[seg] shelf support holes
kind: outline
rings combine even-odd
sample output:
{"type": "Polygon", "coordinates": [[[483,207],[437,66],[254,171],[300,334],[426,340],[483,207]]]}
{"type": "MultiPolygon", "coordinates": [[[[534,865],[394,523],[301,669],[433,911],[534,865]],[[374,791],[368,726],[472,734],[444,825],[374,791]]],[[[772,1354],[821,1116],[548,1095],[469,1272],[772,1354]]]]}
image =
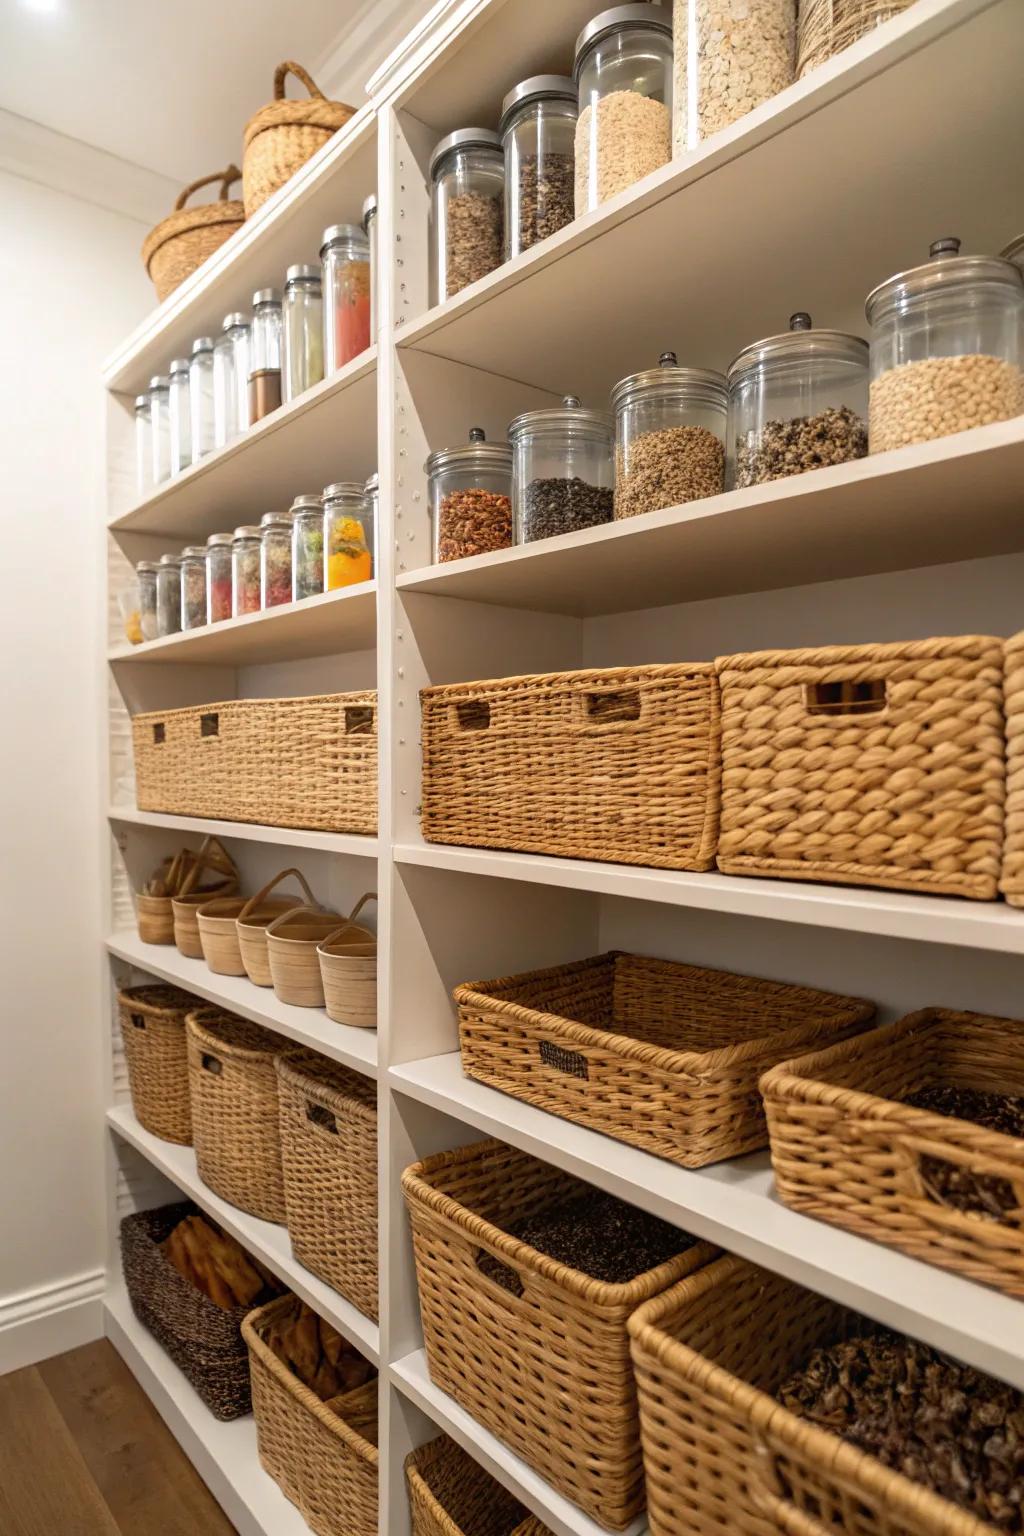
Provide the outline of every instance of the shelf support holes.
{"type": "Polygon", "coordinates": [[[886,709],[887,699],[886,683],[884,678],[860,681],[847,680],[843,681],[812,683],[805,686],[805,699],[807,712],[811,714],[832,715],[853,715],[879,713],[886,709]]]}
{"type": "Polygon", "coordinates": [[[466,700],[457,702],[455,706],[456,721],[460,729],[469,731],[476,730],[485,730],[489,728],[491,721],[490,703],[486,700],[466,700]]]}
{"type": "Polygon", "coordinates": [[[374,715],[373,708],[369,706],[349,706],[344,709],[345,725],[345,733],[351,735],[372,735],[374,715]]]}
{"type": "Polygon", "coordinates": [[[339,1134],[335,1115],[325,1107],[312,1101],[306,1100],[306,1116],[308,1121],[333,1135],[339,1134]]]}
{"type": "Polygon", "coordinates": [[[219,716],[216,712],[202,714],[200,721],[200,731],[201,737],[215,737],[219,735],[219,716]]]}

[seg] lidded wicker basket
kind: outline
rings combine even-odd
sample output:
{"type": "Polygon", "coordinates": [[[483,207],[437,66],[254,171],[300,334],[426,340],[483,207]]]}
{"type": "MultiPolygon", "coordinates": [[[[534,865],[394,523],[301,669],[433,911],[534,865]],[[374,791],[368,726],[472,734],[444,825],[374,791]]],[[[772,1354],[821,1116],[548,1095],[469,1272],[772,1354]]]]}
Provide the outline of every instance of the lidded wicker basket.
{"type": "Polygon", "coordinates": [[[269,897],[274,888],[288,877],[294,877],[302,888],[309,906],[318,910],[318,904],[305,878],[297,868],[289,867],[279,873],[243,905],[235,920],[235,926],[242,972],[256,985],[270,988],[273,984],[268,954],[267,930],[277,917],[301,905],[301,900],[288,897],[269,897]]]}
{"type": "Polygon", "coordinates": [[[527,1529],[539,1536],[551,1536],[546,1527],[528,1515],[523,1505],[452,1439],[444,1434],[410,1452],[404,1463],[412,1525],[412,1536],[526,1536],[527,1529]]]}
{"type": "Polygon", "coordinates": [[[373,893],[366,893],[356,904],[348,919],[341,920],[340,915],[314,906],[294,907],[270,923],[266,930],[267,951],[274,991],[279,1000],[292,1005],[323,1008],[326,1003],[320,965],[319,945],[328,938],[337,943],[341,938],[360,943],[373,942],[374,934],[354,920],[365,903],[373,898],[373,893]]]}
{"type": "Polygon", "coordinates": [[[292,61],[285,61],[276,68],[274,80],[274,100],[251,118],[245,129],[242,178],[245,217],[249,217],[346,123],[355,114],[355,108],[343,103],[328,101],[302,66],[292,61]],[[295,75],[307,89],[311,100],[297,101],[285,99],[285,82],[289,73],[295,75]]]}
{"type": "Polygon", "coordinates": [[[192,867],[186,875],[177,894],[171,899],[175,945],[183,956],[196,959],[204,957],[197,918],[198,908],[215,897],[233,896],[238,886],[238,872],[233,860],[218,838],[211,835],[205,839],[192,867]],[[206,885],[196,889],[202,875],[215,876],[206,885]]]}
{"type": "Polygon", "coordinates": [[[227,199],[228,188],[243,174],[232,164],[222,171],[201,178],[183,189],[175,203],[174,211],[153,228],[143,244],[142,258],[161,302],[214,253],[244,222],[245,210],[242,202],[227,199]],[[215,182],[220,182],[220,196],[218,201],[189,208],[185,207],[188,198],[196,191],[215,182]]]}
{"type": "Polygon", "coordinates": [[[121,1033],[134,1114],[144,1129],[164,1140],[181,1145],[192,1145],[192,1127],[186,1029],[186,1015],[197,1006],[194,996],[176,987],[158,983],[121,988],[117,995],[121,1033]]]}

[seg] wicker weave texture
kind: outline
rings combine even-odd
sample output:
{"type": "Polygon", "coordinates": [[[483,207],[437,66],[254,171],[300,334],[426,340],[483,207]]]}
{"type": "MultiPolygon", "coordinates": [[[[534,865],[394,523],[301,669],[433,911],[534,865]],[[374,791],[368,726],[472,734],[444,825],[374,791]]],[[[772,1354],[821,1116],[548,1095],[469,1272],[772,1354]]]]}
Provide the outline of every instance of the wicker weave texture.
{"type": "Polygon", "coordinates": [[[232,701],[134,716],[132,724],[138,809],[283,826],[371,834],[377,829],[377,766],[376,691],[366,691],[304,698],[232,701]]]}
{"type": "Polygon", "coordinates": [[[1004,696],[1006,747],[1006,794],[1003,859],[1000,889],[1009,904],[1016,907],[1024,907],[1024,633],[1020,633],[1007,640],[1004,650],[1004,696]]]}
{"type": "Polygon", "coordinates": [[[290,61],[280,65],[275,73],[274,100],[258,112],[247,124],[244,135],[243,192],[245,214],[248,218],[354,115],[355,109],[347,104],[326,100],[302,66],[290,61]],[[289,100],[284,96],[286,76],[290,73],[300,79],[310,93],[311,100],[289,100]]]}
{"type": "Polygon", "coordinates": [[[864,1026],[875,1011],[870,1003],[796,986],[640,956],[613,952],[569,965],[492,981],[467,984],[456,989],[463,1068],[467,1075],[545,1110],[685,1166],[696,1167],[763,1147],[769,1139],[757,1080],[762,1070],[794,1053],[864,1026]]]}
{"type": "MultiPolygon", "coordinates": [[[[441,1436],[410,1453],[405,1463],[413,1536],[520,1536],[528,1516],[522,1504],[447,1435],[441,1436]]],[[[537,1522],[538,1536],[546,1529],[537,1522]]]]}
{"type": "Polygon", "coordinates": [[[907,9],[913,0],[800,0],[797,37],[797,78],[801,78],[839,52],[847,48],[878,26],[907,9]]]}
{"type": "Polygon", "coordinates": [[[194,996],[170,985],[150,984],[118,990],[119,1020],[133,1108],[137,1121],[148,1131],[166,1141],[182,1145],[192,1145],[192,1120],[185,1017],[197,1005],[194,996]]]}
{"type": "Polygon", "coordinates": [[[139,938],[145,943],[169,945],[174,944],[174,930],[173,911],[170,897],[162,896],[152,896],[138,892],[135,898],[139,938]]]}
{"type": "Polygon", "coordinates": [[[714,864],[720,792],[719,701],[713,667],[695,664],[556,673],[431,688],[422,692],[423,783],[421,821],[424,836],[430,841],[669,868],[705,870],[714,864]]]}
{"type": "Polygon", "coordinates": [[[869,885],[982,899],[995,898],[1000,868],[1004,790],[1002,640],[971,636],[915,642],[738,655],[717,661],[722,695],[723,767],[722,812],[718,865],[725,872],[869,885]],[[874,702],[864,698],[873,688],[879,693],[874,702]]]}
{"type": "Polygon", "coordinates": [[[559,1490],[610,1531],[624,1530],[644,1506],[635,1390],[626,1335],[626,1318],[640,1303],[707,1261],[712,1250],[699,1244],[628,1284],[611,1285],[585,1277],[508,1235],[505,1228],[588,1190],[586,1184],[513,1148],[491,1140],[426,1159],[404,1171],[403,1187],[411,1218],[422,1321],[431,1379],[559,1490]],[[488,1255],[516,1272],[523,1292],[516,1296],[479,1269],[480,1255],[488,1255]]]}
{"type": "Polygon", "coordinates": [[[1024,1022],[938,1009],[925,1009],[851,1040],[776,1067],[762,1078],[777,1187],[784,1202],[796,1209],[1024,1298],[1024,1142],[980,1125],[896,1102],[904,1096],[947,1083],[988,1092],[1024,1095],[1024,1022]],[[980,1216],[949,1204],[928,1174],[927,1158],[1005,1180],[1013,1208],[980,1216]]]}
{"type": "Polygon", "coordinates": [[[245,213],[243,202],[227,199],[228,189],[242,174],[235,166],[229,165],[225,170],[199,179],[182,190],[171,214],[154,227],[145,240],[142,249],[142,258],[161,302],[167,297],[232,235],[244,223],[245,213]],[[192,193],[213,182],[221,182],[219,201],[192,207],[184,206],[192,193]]]}

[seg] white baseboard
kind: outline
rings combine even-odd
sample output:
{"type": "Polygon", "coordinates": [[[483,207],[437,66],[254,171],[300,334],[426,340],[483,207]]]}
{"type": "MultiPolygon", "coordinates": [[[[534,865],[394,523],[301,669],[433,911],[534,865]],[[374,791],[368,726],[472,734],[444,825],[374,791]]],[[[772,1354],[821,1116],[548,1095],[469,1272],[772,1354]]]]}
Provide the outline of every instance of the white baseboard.
{"type": "Polygon", "coordinates": [[[71,1278],[5,1297],[0,1296],[0,1375],[45,1359],[101,1337],[103,1333],[102,1301],[105,1288],[105,1272],[99,1269],[71,1278]]]}

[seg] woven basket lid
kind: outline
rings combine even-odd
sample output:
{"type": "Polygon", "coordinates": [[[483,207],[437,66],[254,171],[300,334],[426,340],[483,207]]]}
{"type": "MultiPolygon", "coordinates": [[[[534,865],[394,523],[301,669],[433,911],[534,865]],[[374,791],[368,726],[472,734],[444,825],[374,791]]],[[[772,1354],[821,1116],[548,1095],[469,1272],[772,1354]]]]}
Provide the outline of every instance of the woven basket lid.
{"type": "Polygon", "coordinates": [[[274,100],[260,110],[249,120],[244,133],[244,145],[246,149],[258,135],[272,128],[287,127],[316,127],[332,133],[345,124],[355,113],[355,108],[347,104],[328,100],[301,66],[292,61],[285,61],[276,68],[274,84],[274,100]],[[289,100],[284,95],[286,77],[290,73],[295,75],[306,87],[310,94],[310,100],[289,100]]]}
{"type": "Polygon", "coordinates": [[[222,171],[201,178],[183,189],[176,202],[174,211],[154,227],[147,236],[142,247],[142,258],[147,270],[154,255],[166,242],[175,237],[201,228],[225,224],[242,224],[245,218],[244,205],[240,200],[227,200],[227,192],[232,183],[241,177],[241,171],[232,164],[222,171]],[[215,182],[220,182],[220,200],[189,208],[184,206],[188,198],[197,190],[215,182]]]}

